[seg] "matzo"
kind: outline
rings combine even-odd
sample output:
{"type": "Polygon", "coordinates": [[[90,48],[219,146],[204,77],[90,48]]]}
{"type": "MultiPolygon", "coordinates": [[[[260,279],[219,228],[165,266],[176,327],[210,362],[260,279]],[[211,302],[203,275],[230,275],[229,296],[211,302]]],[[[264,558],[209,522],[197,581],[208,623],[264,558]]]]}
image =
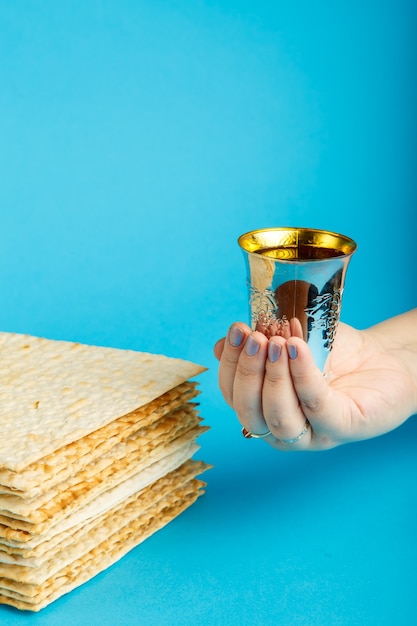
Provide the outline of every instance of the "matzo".
{"type": "Polygon", "coordinates": [[[146,471],[150,468],[152,480],[156,480],[152,470],[152,463],[161,461],[161,472],[156,478],[171,470],[192,457],[199,448],[194,440],[184,441],[179,440],[167,444],[162,450],[158,450],[156,457],[146,458],[134,467],[134,473],[125,480],[106,490],[98,490],[93,496],[89,491],[83,492],[75,503],[70,502],[66,508],[58,508],[52,516],[41,523],[35,524],[9,517],[4,515],[0,515],[0,536],[14,538],[24,541],[27,536],[43,534],[55,526],[59,520],[67,519],[67,524],[83,522],[90,517],[99,513],[122,501],[150,482],[146,471]]]}
{"type": "Polygon", "coordinates": [[[79,523],[69,528],[59,531],[59,523],[54,530],[57,534],[40,535],[29,543],[11,542],[7,545],[0,543],[0,563],[23,565],[27,567],[40,567],[56,553],[63,550],[65,546],[76,543],[82,536],[100,526],[110,517],[123,513],[128,505],[135,502],[139,504],[142,511],[146,510],[152,503],[168,494],[173,488],[185,483],[192,478],[204,472],[211,467],[200,461],[188,460],[177,469],[164,475],[132,495],[122,502],[100,514],[88,519],[86,523],[79,523]]]}
{"type": "Polygon", "coordinates": [[[195,483],[180,487],[152,506],[144,513],[119,530],[115,528],[105,541],[97,545],[93,545],[88,553],[73,563],[65,567],[41,585],[28,585],[24,583],[17,583],[8,578],[0,578],[0,603],[6,603],[22,609],[37,611],[44,607],[54,600],[85,582],[114,563],[136,546],[172,520],[192,504],[202,493],[200,480],[195,483]]]}
{"type": "Polygon", "coordinates": [[[58,341],[10,333],[0,333],[0,467],[18,471],[59,448],[81,438],[113,421],[117,417],[123,416],[148,403],[171,389],[202,372],[205,368],[186,361],[153,354],[58,341]]]}
{"type": "Polygon", "coordinates": [[[25,498],[34,497],[50,489],[54,485],[64,480],[80,469],[89,465],[96,459],[112,448],[117,443],[125,439],[140,428],[149,426],[171,411],[187,403],[199,394],[196,383],[187,381],[147,404],[121,417],[114,420],[105,426],[76,441],[62,447],[50,454],[30,464],[18,472],[4,468],[0,470],[0,494],[7,494],[20,495],[25,498]]]}
{"type": "Polygon", "coordinates": [[[158,426],[144,431],[140,431],[125,442],[119,443],[84,469],[40,495],[33,498],[24,498],[13,495],[0,495],[0,515],[35,523],[39,523],[52,517],[56,510],[62,511],[69,504],[73,507],[79,497],[84,497],[87,492],[90,498],[102,491],[107,490],[109,485],[114,485],[129,476],[143,459],[150,459],[151,452],[167,442],[193,440],[205,431],[204,427],[199,427],[200,419],[190,411],[182,409],[157,422],[158,426]]]}
{"type": "MultiPolygon", "coordinates": [[[[64,540],[42,553],[34,564],[25,560],[17,563],[0,563],[0,576],[18,582],[37,585],[41,584],[64,567],[81,558],[92,546],[108,540],[113,528],[119,530],[145,513],[146,511],[174,491],[178,494],[178,489],[186,484],[198,474],[205,470],[206,465],[193,462],[189,462],[160,479],[148,487],[127,499],[123,506],[114,507],[104,515],[67,536],[64,540]]],[[[205,486],[204,482],[199,481],[199,487],[205,486]]]]}
{"type": "Polygon", "coordinates": [[[199,447],[196,440],[206,429],[192,401],[198,393],[195,382],[188,380],[204,370],[201,366],[164,356],[0,333],[0,602],[36,611],[108,567],[132,548],[177,516],[199,497],[205,484],[195,477],[210,467],[192,458],[199,447]]]}

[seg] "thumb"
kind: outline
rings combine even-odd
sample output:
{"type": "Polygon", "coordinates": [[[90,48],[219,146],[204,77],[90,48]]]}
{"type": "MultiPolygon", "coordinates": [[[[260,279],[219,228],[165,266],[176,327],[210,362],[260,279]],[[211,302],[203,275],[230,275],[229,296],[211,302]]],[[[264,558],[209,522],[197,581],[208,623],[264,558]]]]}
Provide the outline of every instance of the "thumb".
{"type": "Polygon", "coordinates": [[[293,383],[301,408],[311,425],[313,433],[313,446],[318,449],[329,448],[339,444],[343,436],[343,404],[339,394],[331,388],[322,372],[316,365],[312,354],[304,340],[292,336],[287,342],[290,370],[293,383]]]}

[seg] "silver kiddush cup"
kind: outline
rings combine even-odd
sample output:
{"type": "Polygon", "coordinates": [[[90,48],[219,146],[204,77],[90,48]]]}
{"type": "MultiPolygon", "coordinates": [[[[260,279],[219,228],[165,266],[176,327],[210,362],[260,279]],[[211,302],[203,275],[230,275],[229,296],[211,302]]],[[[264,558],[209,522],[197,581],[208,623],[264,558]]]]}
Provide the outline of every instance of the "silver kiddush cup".
{"type": "Polygon", "coordinates": [[[244,254],[246,264],[249,295],[249,311],[252,330],[262,331],[268,338],[275,335],[302,337],[306,341],[314,357],[316,364],[325,374],[329,373],[326,366],[335,336],[340,316],[342,297],[346,273],[349,262],[357,246],[353,240],[341,234],[315,229],[287,227],[251,231],[240,236],[238,242],[244,254]]]}

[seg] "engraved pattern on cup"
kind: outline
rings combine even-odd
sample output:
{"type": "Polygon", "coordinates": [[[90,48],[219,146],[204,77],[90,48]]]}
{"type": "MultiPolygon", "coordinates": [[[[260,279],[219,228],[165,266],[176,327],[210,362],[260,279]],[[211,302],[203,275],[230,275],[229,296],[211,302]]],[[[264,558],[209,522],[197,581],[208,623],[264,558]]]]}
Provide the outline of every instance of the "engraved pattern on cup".
{"type": "Polygon", "coordinates": [[[323,347],[330,351],[334,341],[340,316],[342,292],[338,289],[331,293],[320,294],[306,311],[311,325],[311,330],[317,330],[322,332],[323,338],[323,347]]]}

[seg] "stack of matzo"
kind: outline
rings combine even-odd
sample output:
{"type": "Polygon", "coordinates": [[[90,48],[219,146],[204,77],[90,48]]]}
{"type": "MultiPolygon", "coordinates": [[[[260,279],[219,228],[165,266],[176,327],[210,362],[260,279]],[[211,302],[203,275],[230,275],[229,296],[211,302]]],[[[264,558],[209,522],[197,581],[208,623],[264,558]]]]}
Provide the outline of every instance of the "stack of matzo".
{"type": "Polygon", "coordinates": [[[195,440],[204,430],[194,400],[198,392],[195,383],[189,380],[205,369],[192,363],[159,355],[96,347],[0,332],[0,602],[24,609],[37,611],[109,566],[192,504],[202,492],[203,483],[197,478],[208,466],[191,458],[199,447],[195,440]]]}

